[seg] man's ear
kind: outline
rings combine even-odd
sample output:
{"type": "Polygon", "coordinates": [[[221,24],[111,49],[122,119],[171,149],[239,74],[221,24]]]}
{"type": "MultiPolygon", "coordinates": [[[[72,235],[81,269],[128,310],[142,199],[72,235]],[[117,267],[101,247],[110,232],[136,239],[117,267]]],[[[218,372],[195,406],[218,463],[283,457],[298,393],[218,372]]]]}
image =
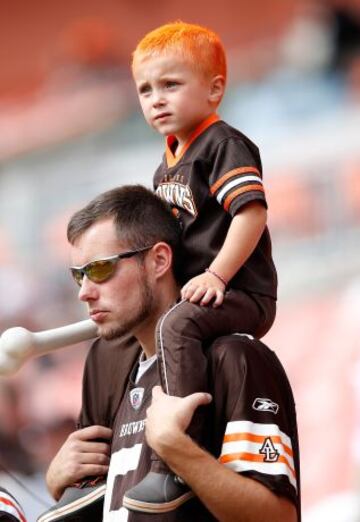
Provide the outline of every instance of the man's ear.
{"type": "Polygon", "coordinates": [[[216,75],[211,79],[209,93],[209,101],[216,106],[220,104],[221,101],[224,94],[225,86],[225,80],[224,76],[220,75],[216,75]]]}
{"type": "Polygon", "coordinates": [[[172,249],[167,243],[163,242],[157,242],[152,248],[148,257],[150,263],[150,267],[155,279],[158,279],[170,271],[171,271],[173,259],[172,249]]]}

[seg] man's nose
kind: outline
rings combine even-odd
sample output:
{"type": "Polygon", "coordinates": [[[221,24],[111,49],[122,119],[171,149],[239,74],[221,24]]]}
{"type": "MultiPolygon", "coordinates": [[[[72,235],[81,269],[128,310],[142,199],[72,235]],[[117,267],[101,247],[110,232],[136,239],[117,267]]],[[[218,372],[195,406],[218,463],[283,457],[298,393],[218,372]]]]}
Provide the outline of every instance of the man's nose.
{"type": "Polygon", "coordinates": [[[91,281],[90,281],[86,275],[84,275],[80,289],[78,295],[79,300],[86,302],[96,299],[97,295],[97,285],[91,281]]]}

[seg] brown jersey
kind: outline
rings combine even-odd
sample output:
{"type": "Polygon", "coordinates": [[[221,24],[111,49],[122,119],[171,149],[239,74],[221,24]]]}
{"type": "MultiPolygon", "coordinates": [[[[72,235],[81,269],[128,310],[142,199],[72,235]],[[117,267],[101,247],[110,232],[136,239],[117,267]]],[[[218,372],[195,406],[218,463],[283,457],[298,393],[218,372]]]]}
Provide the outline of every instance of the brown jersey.
{"type": "MultiPolygon", "coordinates": [[[[295,407],[291,388],[281,364],[274,353],[259,341],[243,335],[233,335],[219,338],[209,350],[209,368],[210,388],[214,399],[209,414],[208,435],[208,449],[224,465],[245,476],[258,481],[276,494],[287,497],[296,505],[300,522],[300,486],[299,455],[295,407]]],[[[141,480],[150,469],[151,451],[144,438],[146,411],[151,399],[151,389],[159,380],[155,363],[135,385],[134,378],[136,367],[132,371],[113,425],[112,453],[108,479],[103,522],[153,522],[155,515],[128,511],[122,506],[122,499],[125,492],[141,480]]],[[[195,497],[173,512],[156,515],[156,522],[214,522],[214,518],[195,497]]]]}
{"type": "Polygon", "coordinates": [[[298,514],[298,522],[301,520],[300,489],[300,468],[296,410],[292,389],[282,365],[275,353],[260,341],[245,334],[237,334],[216,339],[209,352],[210,378],[209,386],[213,397],[213,414],[211,418],[211,428],[212,438],[210,442],[211,452],[223,464],[236,472],[260,482],[276,494],[287,497],[295,504],[298,514]]]}
{"type": "MultiPolygon", "coordinates": [[[[110,466],[107,481],[103,522],[149,522],[154,520],[154,515],[136,512],[131,512],[122,506],[124,493],[143,479],[150,470],[151,456],[151,450],[144,440],[146,410],[150,404],[152,387],[158,383],[158,376],[157,365],[153,364],[136,384],[134,380],[136,366],[132,372],[114,424],[110,466]]],[[[206,510],[197,499],[193,499],[175,511],[156,515],[156,522],[186,522],[190,521],[211,522],[215,520],[206,510]]]]}
{"type": "MultiPolygon", "coordinates": [[[[175,157],[171,148],[173,137],[168,138],[165,156],[154,176],[154,188],[157,194],[171,205],[182,224],[183,234],[184,262],[181,268],[184,282],[204,271],[216,256],[223,244],[233,216],[250,202],[257,201],[267,207],[262,177],[262,167],[258,148],[243,134],[219,119],[216,115],[212,115],[199,126],[182,149],[180,154],[175,157]]],[[[230,282],[230,287],[277,298],[277,278],[272,256],[270,234],[266,227],[254,251],[230,282]]]]}

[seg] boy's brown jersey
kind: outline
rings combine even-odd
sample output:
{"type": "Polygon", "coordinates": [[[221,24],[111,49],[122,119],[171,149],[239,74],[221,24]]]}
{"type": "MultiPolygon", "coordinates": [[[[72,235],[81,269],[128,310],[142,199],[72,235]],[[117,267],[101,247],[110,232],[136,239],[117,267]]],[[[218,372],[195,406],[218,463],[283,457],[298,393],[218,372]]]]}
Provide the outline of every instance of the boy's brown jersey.
{"type": "MultiPolygon", "coordinates": [[[[154,188],[157,194],[171,205],[182,224],[183,232],[184,263],[182,267],[183,283],[204,271],[216,256],[223,244],[233,216],[239,212],[248,203],[257,201],[267,207],[262,178],[262,166],[258,148],[242,133],[212,115],[199,126],[182,149],[179,155],[175,157],[171,148],[174,139],[169,136],[163,160],[154,176],[154,188]]],[[[231,287],[261,294],[276,298],[277,294],[277,276],[272,257],[270,234],[266,227],[253,253],[230,282],[231,287]]]]}
{"type": "MultiPolygon", "coordinates": [[[[287,497],[296,505],[300,519],[300,500],[299,459],[296,414],[292,392],[285,373],[275,354],[259,341],[251,339],[247,336],[232,335],[217,339],[210,350],[209,376],[213,399],[207,428],[209,451],[224,465],[238,473],[260,482],[276,494],[287,497]]],[[[104,515],[104,522],[151,522],[155,519],[153,514],[129,512],[122,506],[122,499],[125,492],[143,478],[150,469],[151,451],[145,441],[144,433],[146,412],[151,400],[151,389],[159,380],[155,363],[135,385],[133,370],[114,423],[111,463],[108,476],[104,515]]],[[[155,515],[157,522],[211,522],[216,520],[197,499],[193,499],[173,512],[155,515]]]]}

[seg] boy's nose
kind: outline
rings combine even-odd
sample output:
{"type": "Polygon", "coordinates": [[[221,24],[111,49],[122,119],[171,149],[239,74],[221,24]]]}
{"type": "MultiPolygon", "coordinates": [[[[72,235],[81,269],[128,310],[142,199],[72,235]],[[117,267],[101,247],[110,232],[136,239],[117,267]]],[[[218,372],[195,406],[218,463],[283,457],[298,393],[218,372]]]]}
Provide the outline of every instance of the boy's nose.
{"type": "Polygon", "coordinates": [[[166,101],[164,97],[161,92],[154,92],[153,97],[153,106],[156,107],[162,106],[164,105],[166,101]]]}

